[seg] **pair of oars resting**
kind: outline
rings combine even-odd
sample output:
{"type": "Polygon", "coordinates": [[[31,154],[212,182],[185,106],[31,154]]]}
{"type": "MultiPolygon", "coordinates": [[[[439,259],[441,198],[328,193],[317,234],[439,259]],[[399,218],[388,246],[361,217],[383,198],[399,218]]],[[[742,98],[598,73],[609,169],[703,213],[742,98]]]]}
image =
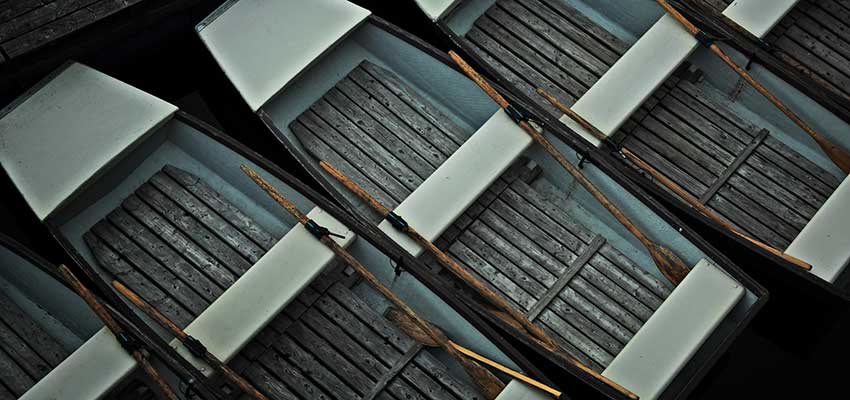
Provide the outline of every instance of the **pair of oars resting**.
{"type": "MultiPolygon", "coordinates": [[[[729,221],[704,204],[680,186],[623,146],[619,151],[641,170],[647,173],[669,190],[673,192],[698,211],[734,234],[771,253],[786,260],[796,266],[808,271],[812,269],[811,265],[797,258],[787,254],[744,233],[736,227],[729,221]]],[[[595,137],[604,142],[610,142],[607,136],[592,124],[543,89],[537,89],[538,93],[545,98],[555,107],[575,121],[595,137]]]]}
{"type": "Polygon", "coordinates": [[[457,54],[451,50],[450,56],[467,75],[475,82],[502,108],[508,113],[527,134],[551,156],[635,237],[640,241],[650,254],[656,265],[664,276],[676,286],[687,276],[690,271],[689,267],[670,249],[653,241],[575,166],[571,164],[563,154],[540,132],[529,124],[528,119],[523,116],[476,71],[457,54]]]}
{"type": "MultiPolygon", "coordinates": [[[[566,398],[562,392],[555,389],[493,360],[488,358],[450,340],[449,345],[453,347],[462,354],[484,364],[551,395],[556,398],[566,398]]],[[[385,313],[386,318],[392,322],[413,339],[422,344],[429,347],[439,347],[439,344],[434,341],[424,332],[418,326],[418,325],[405,314],[397,309],[393,308],[385,313]]],[[[435,326],[434,329],[441,329],[435,326]]]]}
{"type": "Polygon", "coordinates": [[[391,211],[360,186],[331,165],[324,161],[320,161],[320,166],[349,190],[365,202],[374,210],[381,215],[396,229],[404,233],[433,255],[441,265],[448,269],[453,275],[467,284],[488,301],[495,309],[490,312],[504,322],[521,332],[526,331],[550,352],[608,385],[627,396],[631,398],[637,398],[637,396],[610,379],[589,368],[576,359],[563,352],[558,344],[544,331],[538,326],[533,324],[527,317],[500,295],[494,292],[487,284],[483,282],[455,259],[437,247],[429,240],[423,236],[401,216],[391,211]]]}
{"type": "Polygon", "coordinates": [[[833,162],[844,172],[850,174],[850,152],[838,146],[810,126],[778,98],[740,66],[715,43],[707,34],[698,28],[665,0],[655,0],[659,5],[685,28],[690,34],[694,35],[701,44],[706,47],[739,75],[744,80],[765,97],[815,141],[833,162]]]}
{"type": "Polygon", "coordinates": [[[120,282],[114,280],[112,284],[114,288],[132,303],[165,328],[181,342],[191,354],[204,360],[223,375],[223,377],[235,385],[244,393],[258,400],[267,400],[269,399],[246,380],[230,368],[213,354],[209,352],[202,342],[188,334],[162,313],[120,282]]]}
{"type": "Polygon", "coordinates": [[[64,265],[60,265],[58,269],[63,277],[69,285],[89,306],[103,323],[113,334],[121,345],[137,362],[142,368],[149,378],[153,381],[161,395],[165,398],[171,400],[178,400],[177,396],[173,390],[149,361],[148,354],[140,344],[138,339],[128,332],[117,322],[106,308],[84,284],[64,265]]]}
{"type": "Polygon", "coordinates": [[[505,385],[495,375],[473,360],[465,356],[452,345],[444,333],[419,316],[410,306],[382,283],[361,263],[331,237],[332,233],[326,228],[309,219],[297,206],[285,197],[273,186],[248,166],[244,165],[240,169],[247,175],[273,199],[280,205],[311,233],[315,237],[348,265],[352,267],[367,283],[384,297],[394,306],[403,312],[422,332],[451,356],[459,362],[475,383],[486,398],[491,400],[496,398],[502,391],[505,385]]]}

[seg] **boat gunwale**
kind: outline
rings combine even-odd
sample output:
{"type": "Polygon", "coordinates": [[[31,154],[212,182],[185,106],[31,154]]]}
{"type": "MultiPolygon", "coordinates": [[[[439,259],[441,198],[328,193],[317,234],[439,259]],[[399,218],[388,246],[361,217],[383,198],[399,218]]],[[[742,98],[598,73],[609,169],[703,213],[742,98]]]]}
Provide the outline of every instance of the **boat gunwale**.
{"type": "MultiPolygon", "coordinates": [[[[705,375],[764,305],[768,299],[769,295],[766,289],[754,280],[724,255],[696,233],[693,229],[686,225],[661,204],[627,179],[622,179],[611,172],[616,170],[607,165],[602,171],[627,190],[671,226],[677,228],[682,235],[756,296],[756,299],[736,326],[704,360],[701,367],[697,369],[674,397],[678,398],[687,395],[705,375]]],[[[271,116],[261,107],[256,113],[267,127],[306,171],[337,201],[342,202],[344,207],[359,218],[363,218],[352,204],[347,201],[340,188],[334,186],[326,176],[319,171],[316,163],[310,162],[309,156],[277,127],[271,116]]],[[[485,318],[523,344],[533,349],[548,360],[598,391],[612,398],[625,398],[623,395],[571,365],[565,365],[512,327],[486,313],[481,313],[485,318]]],[[[376,16],[370,15],[368,20],[392,35],[417,48],[456,71],[463,73],[448,56],[423,40],[376,16]]],[[[497,81],[494,87],[505,95],[508,100],[522,109],[528,110],[528,99],[516,97],[513,92],[504,90],[502,83],[497,81]]],[[[559,138],[583,154],[587,154],[587,147],[582,143],[563,139],[559,133],[559,138]]],[[[441,21],[436,23],[453,44],[458,45],[456,37],[441,21]]],[[[477,65],[483,65],[478,57],[471,56],[477,65]]],[[[470,56],[470,52],[462,48],[466,56],[470,56]]],[[[491,72],[488,66],[486,72],[491,72]]]]}

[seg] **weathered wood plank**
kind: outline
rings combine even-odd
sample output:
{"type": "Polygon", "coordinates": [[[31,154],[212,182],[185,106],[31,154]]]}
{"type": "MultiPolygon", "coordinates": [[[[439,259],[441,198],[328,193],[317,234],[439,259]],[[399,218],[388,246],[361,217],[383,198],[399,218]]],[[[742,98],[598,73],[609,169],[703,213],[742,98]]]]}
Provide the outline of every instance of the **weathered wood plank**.
{"type": "MultiPolygon", "coordinates": [[[[486,14],[490,19],[481,18],[477,23],[478,27],[484,30],[491,36],[513,51],[515,56],[522,59],[539,70],[546,76],[566,89],[576,98],[580,97],[598,80],[598,76],[581,64],[569,53],[564,53],[552,43],[567,45],[571,44],[576,47],[569,39],[551,30],[546,30],[545,22],[541,21],[517,4],[504,1],[501,6],[490,7],[486,14]]],[[[608,69],[603,64],[591,56],[587,62],[595,66],[597,70],[608,69]]],[[[580,52],[574,57],[580,57],[585,54],[580,52]]]]}
{"type": "MultiPolygon", "coordinates": [[[[840,183],[841,181],[835,176],[801,155],[780,141],[772,137],[765,138],[765,147],[759,149],[758,153],[766,157],[779,165],[786,171],[795,171],[794,167],[801,169],[815,177],[827,187],[825,188],[819,187],[816,182],[807,179],[805,181],[814,187],[819,188],[824,195],[829,196],[840,183]],[[765,151],[768,149],[780,155],[785,159],[783,160],[778,157],[771,157],[772,152],[765,151]]],[[[795,176],[805,176],[798,171],[792,174],[795,176]]]]}
{"type": "Polygon", "coordinates": [[[11,391],[16,397],[22,395],[36,383],[31,377],[27,375],[25,371],[19,367],[11,357],[2,349],[0,349],[0,383],[11,391]]]}
{"type": "Polygon", "coordinates": [[[282,382],[270,373],[258,363],[254,363],[247,367],[242,374],[243,376],[264,394],[271,398],[282,400],[301,400],[282,382]]]}
{"type": "MultiPolygon", "coordinates": [[[[356,182],[380,202],[392,209],[401,202],[393,196],[385,192],[382,185],[374,181],[361,172],[356,166],[348,161],[344,156],[333,149],[316,136],[303,124],[299,121],[291,123],[290,127],[308,151],[314,155],[317,159],[325,161],[329,163],[341,171],[347,176],[356,182]]],[[[396,192],[395,196],[400,196],[396,192]]]]}
{"type": "Polygon", "coordinates": [[[528,318],[533,321],[564,289],[567,285],[578,272],[590,259],[599,249],[603,245],[605,241],[601,236],[597,236],[578,258],[571,263],[568,270],[561,275],[556,282],[547,289],[545,294],[537,301],[534,306],[527,314],[528,318]]]}
{"type": "Polygon", "coordinates": [[[445,365],[427,351],[420,351],[414,359],[414,363],[422,370],[427,372],[434,380],[442,385],[448,392],[452,393],[460,399],[473,399],[481,397],[475,389],[464,381],[457,379],[450,374],[445,365]]]}
{"type": "Polygon", "coordinates": [[[583,333],[556,314],[550,310],[545,310],[538,319],[538,320],[547,326],[553,331],[557,333],[556,340],[561,340],[568,343],[579,351],[579,353],[572,353],[573,356],[583,355],[592,361],[589,365],[603,368],[609,364],[613,360],[613,356],[597,345],[583,333]]]}
{"type": "Polygon", "coordinates": [[[375,184],[380,187],[385,188],[385,192],[393,198],[399,204],[411,191],[392,175],[380,168],[376,168],[376,163],[358,148],[351,145],[332,127],[312,112],[305,112],[298,117],[298,121],[312,133],[325,142],[327,146],[340,154],[346,160],[361,170],[363,174],[374,180],[375,184]]]}
{"type": "Polygon", "coordinates": [[[469,229],[460,236],[459,242],[466,244],[471,249],[485,258],[492,265],[496,267],[513,281],[516,282],[528,292],[538,298],[550,287],[556,282],[558,276],[551,273],[528,257],[520,252],[516,246],[524,246],[525,243],[513,242],[505,239],[491,228],[477,220],[469,229]]]}
{"type": "Polygon", "coordinates": [[[651,144],[647,144],[643,142],[643,137],[653,134],[640,127],[634,131],[635,134],[628,136],[623,143],[623,147],[628,149],[635,153],[643,160],[651,164],[663,174],[670,179],[686,190],[692,195],[698,198],[706,190],[708,186],[690,174],[684,169],[677,164],[658,152],[656,148],[651,144]]]}
{"type": "MultiPolygon", "coordinates": [[[[628,50],[629,45],[602,27],[592,21],[585,15],[565,2],[557,0],[541,0],[547,5],[556,11],[567,20],[578,28],[574,31],[575,37],[580,43],[588,43],[592,41],[608,47],[614,52],[614,57],[609,58],[607,62],[612,65],[618,58],[628,50]],[[582,36],[586,31],[590,36],[582,36]],[[582,37],[587,38],[582,41],[582,37]]],[[[597,54],[596,46],[590,49],[597,54]]]]}
{"type": "Polygon", "coordinates": [[[379,102],[375,96],[365,90],[348,76],[337,83],[336,88],[344,94],[360,107],[384,129],[388,131],[413,150],[419,156],[428,162],[433,170],[438,167],[448,158],[439,149],[419,135],[415,130],[395,114],[404,112],[401,110],[391,110],[379,102]]]}
{"type": "Polygon", "coordinates": [[[99,264],[116,278],[131,289],[181,327],[185,327],[193,320],[193,316],[186,308],[141,274],[91,232],[87,232],[83,237],[99,264]]]}
{"type": "MultiPolygon", "coordinates": [[[[819,209],[829,196],[823,194],[820,189],[822,189],[827,192],[833,191],[822,184],[810,174],[801,175],[795,175],[779,166],[764,156],[762,152],[756,151],[747,161],[746,165],[762,174],[774,182],[783,186],[797,197],[805,202],[809,208],[819,209]]],[[[777,153],[767,150],[775,155],[777,153]]]]}
{"type": "Polygon", "coordinates": [[[623,307],[617,304],[615,300],[589,282],[583,276],[577,276],[572,279],[568,285],[574,292],[566,291],[560,296],[571,304],[580,304],[577,300],[585,298],[588,302],[602,310],[608,315],[615,319],[618,323],[627,328],[633,333],[637,332],[642,325],[643,321],[623,307]]]}
{"type": "Polygon", "coordinates": [[[276,342],[274,346],[278,353],[292,364],[300,369],[301,373],[308,377],[327,394],[332,398],[342,400],[355,400],[360,398],[359,394],[355,392],[347,385],[340,380],[334,373],[330,371],[317,361],[315,357],[287,336],[276,342]]]}
{"type": "Polygon", "coordinates": [[[202,274],[191,265],[187,261],[160,239],[144,227],[123,210],[119,208],[108,215],[107,219],[116,227],[124,233],[128,238],[132,238],[136,245],[143,249],[155,260],[196,291],[206,302],[211,303],[222,294],[227,287],[219,286],[206,276],[202,274]]]}
{"type": "Polygon", "coordinates": [[[224,288],[233,284],[239,275],[244,271],[238,266],[231,270],[184,234],[173,225],[165,220],[146,204],[133,194],[122,202],[122,208],[167,243],[171,245],[180,255],[184,257],[198,269],[215,281],[224,288]]]}
{"type": "MultiPolygon", "coordinates": [[[[375,79],[383,86],[417,112],[431,124],[439,129],[442,135],[436,135],[432,134],[424,137],[440,142],[440,144],[432,142],[439,147],[454,148],[447,156],[451,155],[465,140],[472,132],[466,132],[438,109],[403,82],[394,74],[372,63],[365,62],[360,64],[360,67],[375,79]],[[441,143],[448,138],[455,146],[441,143]]],[[[358,73],[351,76],[357,81],[362,84],[365,80],[358,80],[358,73]]],[[[381,89],[369,93],[380,94],[381,89]]]]}
{"type": "Polygon", "coordinates": [[[738,171],[741,166],[762,143],[769,133],[767,130],[762,130],[757,136],[750,141],[744,149],[737,154],[735,160],[722,172],[718,178],[700,198],[700,202],[704,204],[708,202],[717,192],[719,188],[723,187],[732,175],[738,171]]]}
{"type": "MultiPolygon", "coordinates": [[[[641,126],[633,131],[631,138],[635,138],[647,147],[674,166],[678,170],[684,171],[690,178],[680,180],[696,182],[689,186],[702,186],[709,187],[725,169],[724,165],[699,148],[650,115],[643,121],[641,126]]],[[[633,141],[628,141],[629,149],[640,150],[642,146],[633,146],[633,141]]],[[[649,151],[643,151],[636,154],[643,159],[649,151]]],[[[671,171],[671,167],[663,170],[665,173],[671,171]]]]}
{"type": "Polygon", "coordinates": [[[214,256],[233,271],[240,271],[239,276],[253,265],[220,239],[215,234],[159,191],[148,183],[144,183],[135,193],[138,197],[164,217],[184,234],[196,242],[206,251],[214,256]]]}
{"type": "Polygon", "coordinates": [[[21,339],[29,345],[29,347],[45,361],[49,367],[54,367],[63,361],[69,353],[62,347],[38,325],[7,297],[0,292],[0,319],[21,339]]]}
{"type": "MultiPolygon", "coordinates": [[[[493,266],[489,261],[470,248],[463,241],[457,241],[450,248],[451,255],[459,261],[473,270],[484,281],[490,284],[495,291],[502,293],[507,300],[522,310],[529,310],[533,305],[536,299],[523,288],[514,281],[493,266]]],[[[498,253],[487,248],[478,249],[494,263],[500,263],[509,264],[509,261],[499,258],[498,253]]]]}
{"type": "Polygon", "coordinates": [[[367,170],[376,169],[382,169],[411,192],[424,180],[391,153],[368,135],[356,125],[345,115],[335,108],[323,98],[312,105],[310,109],[335,130],[336,134],[326,136],[326,132],[313,132],[334,148],[355,146],[369,158],[365,161],[369,162],[361,167],[367,170]],[[338,140],[342,138],[346,140],[338,140]]]}
{"type": "MultiPolygon", "coordinates": [[[[28,375],[37,380],[46,375],[53,367],[46,362],[11,328],[4,323],[0,321],[0,349],[6,352],[11,359],[28,375]]],[[[3,295],[0,293],[0,303],[9,299],[2,299],[3,295]]]]}
{"type": "Polygon", "coordinates": [[[194,195],[240,231],[251,239],[265,250],[271,249],[278,240],[274,237],[255,221],[246,215],[198,177],[188,172],[167,164],[162,170],[169,176],[194,195]]]}
{"type": "Polygon", "coordinates": [[[331,400],[332,398],[308,378],[305,374],[292,364],[282,355],[274,350],[263,354],[259,359],[262,365],[289,388],[300,397],[304,399],[331,400]]]}
{"type": "Polygon", "coordinates": [[[171,271],[155,260],[146,252],[111,224],[105,221],[100,221],[92,228],[93,232],[138,271],[146,275],[150,280],[162,286],[163,290],[171,295],[195,316],[199,315],[210,303],[203,299],[192,286],[179,278],[171,271]]]}
{"type": "MultiPolygon", "coordinates": [[[[514,0],[503,0],[496,3],[503,9],[519,21],[527,25],[530,32],[545,39],[558,48],[562,55],[572,60],[576,68],[581,68],[583,77],[579,76],[580,81],[588,88],[594,84],[598,78],[602,76],[619,57],[596,41],[583,31],[577,28],[568,20],[560,16],[553,10],[536,0],[525,0],[521,3],[514,0]]],[[[552,60],[558,65],[561,57],[557,60],[552,60]]],[[[493,11],[496,7],[489,9],[493,11]]]]}
{"type": "Polygon", "coordinates": [[[741,194],[727,187],[721,189],[718,195],[713,198],[708,204],[712,208],[725,217],[741,230],[768,244],[777,248],[786,248],[790,244],[790,240],[779,234],[775,230],[764,218],[764,213],[753,215],[744,210],[749,208],[752,204],[745,204],[737,200],[741,194]],[[728,199],[736,199],[733,201],[728,199]]]}
{"type": "Polygon", "coordinates": [[[364,400],[372,400],[378,398],[388,385],[391,380],[394,380],[399,373],[413,358],[422,349],[422,345],[417,345],[407,351],[402,358],[397,361],[377,382],[373,383],[369,386],[365,386],[364,389],[368,388],[368,392],[361,398],[364,400]]]}

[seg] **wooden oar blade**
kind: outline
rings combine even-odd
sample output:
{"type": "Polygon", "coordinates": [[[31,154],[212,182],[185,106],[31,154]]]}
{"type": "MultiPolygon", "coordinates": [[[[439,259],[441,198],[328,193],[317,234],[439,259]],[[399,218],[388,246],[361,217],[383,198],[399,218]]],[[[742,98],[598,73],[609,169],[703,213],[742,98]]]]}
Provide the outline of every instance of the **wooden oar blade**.
{"type": "Polygon", "coordinates": [[[651,255],[655,263],[665,277],[672,282],[674,286],[678,286],[690,272],[690,268],[671,250],[666,247],[656,244],[652,250],[651,255]]]}
{"type": "MultiPolygon", "coordinates": [[[[386,318],[400,329],[407,335],[416,341],[427,347],[439,347],[439,344],[431,337],[427,334],[405,313],[395,308],[390,308],[385,313],[386,318]]],[[[444,337],[445,335],[440,328],[434,327],[435,332],[444,337]]]]}

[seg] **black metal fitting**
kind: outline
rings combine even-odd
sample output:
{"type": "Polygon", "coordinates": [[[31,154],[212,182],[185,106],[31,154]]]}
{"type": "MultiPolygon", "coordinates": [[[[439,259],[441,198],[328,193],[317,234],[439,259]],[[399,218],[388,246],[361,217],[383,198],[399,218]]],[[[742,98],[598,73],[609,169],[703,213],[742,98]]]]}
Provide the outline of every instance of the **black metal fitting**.
{"type": "Polygon", "coordinates": [[[306,229],[314,236],[319,239],[325,236],[332,236],[340,238],[344,238],[345,236],[331,232],[330,230],[325,227],[320,225],[310,218],[305,224],[306,229]]]}
{"type": "Polygon", "coordinates": [[[402,217],[395,213],[391,211],[386,215],[385,219],[395,228],[402,231],[406,230],[410,225],[402,217]]]}
{"type": "Polygon", "coordinates": [[[197,339],[190,335],[185,338],[183,345],[188,349],[190,353],[199,358],[204,358],[207,352],[207,348],[197,339]]]}
{"type": "Polygon", "coordinates": [[[129,353],[131,354],[141,349],[143,344],[139,341],[136,337],[127,331],[123,331],[116,334],[116,338],[121,346],[129,353]]]}

